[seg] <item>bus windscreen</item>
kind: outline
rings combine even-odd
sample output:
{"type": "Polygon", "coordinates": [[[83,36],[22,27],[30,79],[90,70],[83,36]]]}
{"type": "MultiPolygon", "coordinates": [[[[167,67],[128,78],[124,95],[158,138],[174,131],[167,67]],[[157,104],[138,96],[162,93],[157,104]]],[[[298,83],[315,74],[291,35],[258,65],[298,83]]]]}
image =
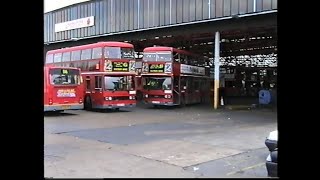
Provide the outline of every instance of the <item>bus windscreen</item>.
{"type": "Polygon", "coordinates": [[[106,58],[115,59],[133,59],[135,57],[134,54],[134,49],[132,48],[128,48],[112,47],[106,47],[105,50],[105,56],[106,58]]]}
{"type": "Polygon", "coordinates": [[[119,91],[134,90],[134,86],[133,77],[131,76],[106,76],[104,77],[105,85],[105,90],[119,91]]]}
{"type": "Polygon", "coordinates": [[[157,78],[151,77],[146,77],[144,80],[144,89],[153,90],[171,90],[172,82],[172,81],[171,77],[161,77],[157,78]]]}

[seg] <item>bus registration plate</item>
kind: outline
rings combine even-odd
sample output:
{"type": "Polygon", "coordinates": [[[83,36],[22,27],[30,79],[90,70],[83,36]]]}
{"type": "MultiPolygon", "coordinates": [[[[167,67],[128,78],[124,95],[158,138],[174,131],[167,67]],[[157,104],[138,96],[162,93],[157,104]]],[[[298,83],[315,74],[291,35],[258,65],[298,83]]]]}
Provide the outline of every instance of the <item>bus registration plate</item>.
{"type": "Polygon", "coordinates": [[[125,106],[125,104],[117,104],[117,106],[125,106]]]}
{"type": "Polygon", "coordinates": [[[62,105],[62,109],[70,109],[70,105],[62,105]]]}
{"type": "Polygon", "coordinates": [[[157,104],[161,103],[158,101],[152,101],[152,103],[157,104]]]}

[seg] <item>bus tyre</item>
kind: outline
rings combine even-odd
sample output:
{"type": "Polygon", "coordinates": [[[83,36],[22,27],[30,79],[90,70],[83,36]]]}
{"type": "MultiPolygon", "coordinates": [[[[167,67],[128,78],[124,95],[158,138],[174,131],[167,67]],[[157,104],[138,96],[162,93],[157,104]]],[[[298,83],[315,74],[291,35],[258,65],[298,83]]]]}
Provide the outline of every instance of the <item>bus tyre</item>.
{"type": "Polygon", "coordinates": [[[84,105],[86,110],[91,110],[92,108],[91,98],[88,96],[86,96],[85,100],[85,104],[84,105]]]}

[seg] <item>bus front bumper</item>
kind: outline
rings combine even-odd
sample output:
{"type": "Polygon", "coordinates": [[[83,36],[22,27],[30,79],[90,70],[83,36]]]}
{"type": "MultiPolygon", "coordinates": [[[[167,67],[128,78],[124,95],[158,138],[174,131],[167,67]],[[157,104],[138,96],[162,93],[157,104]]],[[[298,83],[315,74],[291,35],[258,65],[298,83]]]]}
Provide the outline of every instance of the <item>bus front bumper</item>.
{"type": "Polygon", "coordinates": [[[155,105],[168,106],[175,106],[179,104],[175,104],[172,102],[164,101],[166,102],[156,101],[146,101],[145,99],[144,103],[147,104],[155,105]]]}
{"type": "Polygon", "coordinates": [[[62,105],[44,105],[44,112],[52,111],[56,111],[71,110],[81,110],[85,107],[84,106],[83,104],[66,104],[62,105]]]}
{"type": "Polygon", "coordinates": [[[136,104],[106,104],[104,105],[97,105],[92,107],[95,109],[109,109],[124,108],[131,108],[136,107],[136,104]]]}

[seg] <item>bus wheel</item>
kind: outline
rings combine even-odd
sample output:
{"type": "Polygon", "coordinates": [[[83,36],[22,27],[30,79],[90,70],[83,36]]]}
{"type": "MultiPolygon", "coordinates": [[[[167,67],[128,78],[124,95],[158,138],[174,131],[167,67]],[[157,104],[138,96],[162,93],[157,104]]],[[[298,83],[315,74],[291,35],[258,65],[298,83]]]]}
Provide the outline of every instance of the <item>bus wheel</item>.
{"type": "Polygon", "coordinates": [[[92,108],[91,98],[88,96],[86,96],[85,100],[85,104],[84,105],[86,110],[91,110],[92,108]]]}

